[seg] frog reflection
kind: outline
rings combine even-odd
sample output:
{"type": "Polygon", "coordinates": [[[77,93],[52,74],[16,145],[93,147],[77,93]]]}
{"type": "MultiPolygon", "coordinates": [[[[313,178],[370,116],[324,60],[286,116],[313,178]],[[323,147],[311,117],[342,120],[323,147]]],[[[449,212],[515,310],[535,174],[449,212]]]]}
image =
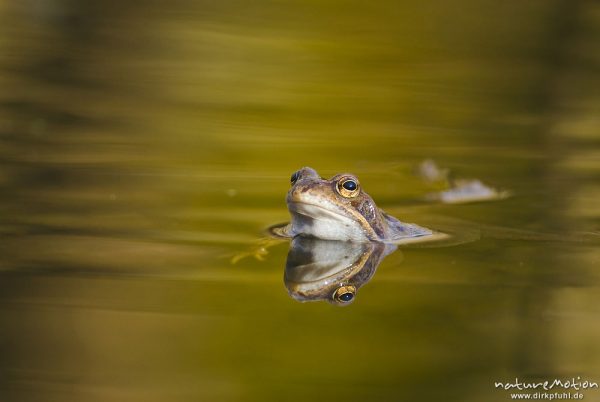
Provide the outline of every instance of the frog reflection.
{"type": "Polygon", "coordinates": [[[285,285],[291,297],[300,302],[325,300],[337,305],[347,305],[354,301],[358,289],[370,280],[384,257],[396,250],[396,245],[373,242],[356,243],[327,240],[298,236],[292,240],[287,259],[284,277],[285,285]]]}

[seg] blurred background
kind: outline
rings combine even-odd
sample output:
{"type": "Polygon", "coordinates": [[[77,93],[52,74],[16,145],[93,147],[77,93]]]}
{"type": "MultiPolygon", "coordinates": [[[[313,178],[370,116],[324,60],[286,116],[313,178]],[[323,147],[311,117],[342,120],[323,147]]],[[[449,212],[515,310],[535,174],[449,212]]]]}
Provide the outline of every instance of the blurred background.
{"type": "MultiPolygon", "coordinates": [[[[472,1],[200,1],[0,0],[0,397],[1,401],[282,401],[320,400],[505,401],[509,393],[494,389],[494,381],[580,377],[600,382],[600,253],[597,240],[600,218],[600,4],[592,0],[472,1]],[[403,249],[387,257],[350,306],[342,308],[325,303],[299,303],[289,297],[282,282],[288,241],[260,250],[267,226],[288,220],[285,198],[291,173],[308,165],[327,177],[346,170],[358,175],[365,190],[388,212],[418,223],[459,222],[455,231],[480,230],[481,239],[449,247],[403,249]],[[428,157],[462,177],[476,178],[515,195],[504,201],[459,205],[428,204],[420,200],[429,189],[412,174],[414,166],[428,157]]],[[[585,400],[600,400],[600,390],[586,391],[585,400]]]]}

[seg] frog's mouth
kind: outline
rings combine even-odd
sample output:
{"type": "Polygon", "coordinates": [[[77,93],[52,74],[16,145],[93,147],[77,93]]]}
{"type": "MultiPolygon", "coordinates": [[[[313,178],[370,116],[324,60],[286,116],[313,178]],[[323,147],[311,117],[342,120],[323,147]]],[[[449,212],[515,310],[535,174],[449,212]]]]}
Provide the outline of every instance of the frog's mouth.
{"type": "Polygon", "coordinates": [[[295,201],[289,201],[288,207],[292,218],[291,227],[292,234],[303,234],[323,239],[349,241],[365,241],[368,237],[361,223],[360,217],[354,217],[350,211],[338,211],[330,209],[325,206],[311,203],[295,201]],[[347,212],[351,215],[344,214],[341,212],[347,212]]]}
{"type": "Polygon", "coordinates": [[[337,222],[346,226],[353,226],[357,225],[360,226],[354,217],[350,217],[335,210],[329,209],[321,205],[306,202],[294,201],[288,202],[288,208],[293,215],[298,214],[315,220],[333,222],[337,222]]]}

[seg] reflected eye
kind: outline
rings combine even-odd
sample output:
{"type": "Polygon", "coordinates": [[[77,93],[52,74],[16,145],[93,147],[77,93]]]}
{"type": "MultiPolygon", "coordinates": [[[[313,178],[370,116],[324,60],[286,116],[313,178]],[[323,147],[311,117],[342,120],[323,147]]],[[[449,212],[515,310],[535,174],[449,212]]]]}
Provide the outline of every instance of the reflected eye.
{"type": "Polygon", "coordinates": [[[347,286],[342,286],[337,289],[336,290],[333,295],[333,300],[338,303],[345,304],[351,302],[354,298],[356,291],[355,286],[349,285],[345,285],[347,286]]]}
{"type": "Polygon", "coordinates": [[[347,178],[347,177],[339,180],[336,187],[339,194],[346,198],[350,198],[354,197],[358,195],[360,191],[359,184],[357,180],[353,178],[347,178]]]}
{"type": "Polygon", "coordinates": [[[299,172],[294,172],[296,173],[293,173],[290,180],[292,185],[298,180],[300,176],[299,172]]]}

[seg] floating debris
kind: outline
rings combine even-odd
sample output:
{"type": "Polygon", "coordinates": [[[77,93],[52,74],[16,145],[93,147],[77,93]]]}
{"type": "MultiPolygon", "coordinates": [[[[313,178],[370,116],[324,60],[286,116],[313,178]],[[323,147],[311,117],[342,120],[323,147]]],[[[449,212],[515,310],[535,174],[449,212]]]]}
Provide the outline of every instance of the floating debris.
{"type": "Polygon", "coordinates": [[[499,190],[489,186],[477,179],[451,179],[449,169],[440,169],[432,159],[426,159],[418,165],[416,170],[418,176],[428,183],[438,185],[442,183],[446,189],[439,191],[430,193],[425,196],[428,201],[438,201],[443,203],[452,204],[474,202],[504,199],[510,196],[512,192],[505,190],[499,190]]]}
{"type": "Polygon", "coordinates": [[[484,201],[504,199],[510,196],[510,192],[505,190],[498,190],[488,186],[476,179],[458,179],[453,182],[453,186],[447,190],[427,194],[426,198],[431,201],[440,201],[444,203],[451,204],[484,201]]]}
{"type": "Polygon", "coordinates": [[[435,162],[431,159],[426,159],[419,164],[416,169],[416,174],[420,177],[425,181],[432,183],[447,182],[449,174],[449,169],[440,169],[435,162]]]}

